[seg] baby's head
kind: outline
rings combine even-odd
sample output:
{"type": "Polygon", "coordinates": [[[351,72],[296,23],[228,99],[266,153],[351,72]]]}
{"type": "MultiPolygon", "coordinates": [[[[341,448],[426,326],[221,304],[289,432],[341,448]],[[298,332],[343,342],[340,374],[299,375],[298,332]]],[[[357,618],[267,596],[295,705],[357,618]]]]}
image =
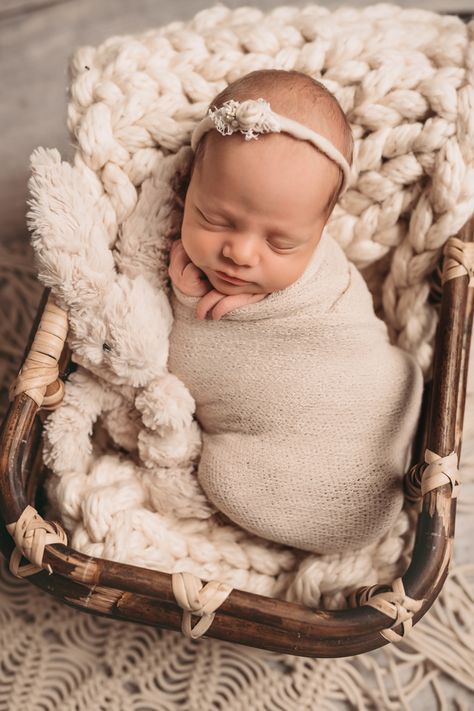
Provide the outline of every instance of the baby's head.
{"type": "MultiPolygon", "coordinates": [[[[258,139],[247,140],[239,131],[226,136],[213,129],[206,132],[198,144],[191,169],[189,185],[186,194],[181,234],[182,245],[193,263],[206,274],[213,287],[224,294],[269,293],[286,288],[302,275],[321,237],[322,231],[337,201],[343,182],[343,172],[339,166],[310,143],[283,132],[259,134],[258,139]],[[233,284],[219,276],[218,271],[246,282],[241,284],[233,284]]],[[[229,85],[211,102],[210,107],[219,108],[230,99],[241,102],[250,99],[264,98],[274,112],[298,122],[327,138],[351,165],[352,161],[353,139],[349,123],[336,98],[321,84],[307,75],[296,71],[274,70],[259,70],[246,75],[229,85]]]]}

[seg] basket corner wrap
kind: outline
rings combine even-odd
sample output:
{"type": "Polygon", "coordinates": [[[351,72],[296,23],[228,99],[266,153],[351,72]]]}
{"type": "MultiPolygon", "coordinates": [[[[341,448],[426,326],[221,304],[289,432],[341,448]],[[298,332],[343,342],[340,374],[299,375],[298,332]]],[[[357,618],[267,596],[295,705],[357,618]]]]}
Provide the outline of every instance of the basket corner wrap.
{"type": "Polygon", "coordinates": [[[67,313],[56,304],[50,292],[43,313],[32,344],[16,379],[9,388],[9,399],[13,400],[16,396],[24,392],[36,403],[38,407],[47,410],[53,410],[60,406],[64,396],[64,383],[59,377],[59,368],[58,364],[66,339],[68,330],[67,313]]]}

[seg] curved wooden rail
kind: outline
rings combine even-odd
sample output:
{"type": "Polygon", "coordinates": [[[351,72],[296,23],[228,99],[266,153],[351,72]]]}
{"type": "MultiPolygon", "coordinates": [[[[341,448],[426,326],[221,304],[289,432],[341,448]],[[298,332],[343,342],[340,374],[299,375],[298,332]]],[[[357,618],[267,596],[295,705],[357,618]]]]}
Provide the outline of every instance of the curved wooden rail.
{"type": "MultiPolygon", "coordinates": [[[[393,618],[367,604],[344,610],[311,609],[305,606],[234,589],[216,612],[207,636],[273,651],[311,657],[341,657],[355,655],[389,644],[383,633],[390,628],[399,633],[405,632],[402,624],[393,625],[393,618]]],[[[51,566],[52,574],[43,569],[29,578],[33,584],[57,597],[65,603],[86,612],[177,630],[181,629],[183,611],[176,601],[170,574],[83,555],[66,545],[57,543],[44,547],[43,564],[51,566]]],[[[474,306],[474,288],[469,288],[469,276],[465,274],[448,280],[443,287],[431,386],[426,394],[410,474],[411,481],[419,481],[425,467],[419,458],[426,447],[443,458],[455,451],[460,457],[469,354],[474,306]]],[[[39,476],[41,472],[41,431],[44,414],[33,399],[22,393],[14,397],[2,426],[0,442],[0,546],[3,554],[9,559],[16,545],[5,527],[17,521],[27,505],[34,504],[39,490],[39,476]]],[[[426,493],[418,517],[415,542],[410,565],[401,579],[407,596],[423,603],[409,617],[414,625],[428,610],[440,592],[448,572],[451,559],[455,526],[456,498],[452,497],[451,485],[447,483],[426,493]]],[[[59,362],[60,377],[65,378],[65,369],[70,366],[70,351],[64,345],[59,362]]],[[[465,242],[474,242],[474,218],[457,235],[465,242]]],[[[35,336],[49,293],[45,290],[26,354],[35,336]]],[[[352,599],[360,603],[366,588],[362,588],[352,599]]],[[[375,586],[384,592],[388,586],[375,586]]]]}

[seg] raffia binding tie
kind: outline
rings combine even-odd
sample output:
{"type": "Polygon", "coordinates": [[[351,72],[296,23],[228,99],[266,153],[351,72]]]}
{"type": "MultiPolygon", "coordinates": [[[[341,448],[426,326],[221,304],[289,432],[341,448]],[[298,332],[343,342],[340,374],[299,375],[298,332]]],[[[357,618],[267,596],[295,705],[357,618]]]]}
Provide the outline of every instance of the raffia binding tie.
{"type": "Polygon", "coordinates": [[[451,494],[452,498],[457,498],[460,485],[460,476],[458,466],[458,457],[455,451],[444,457],[438,455],[427,448],[425,451],[425,461],[427,464],[423,471],[421,481],[421,495],[423,496],[428,492],[434,489],[449,483],[451,486],[451,494]]]}
{"type": "Polygon", "coordinates": [[[379,633],[390,642],[398,641],[407,636],[412,627],[412,618],[414,613],[420,609],[425,599],[417,600],[406,595],[406,594],[401,576],[392,582],[392,590],[384,592],[377,592],[381,585],[376,585],[361,589],[352,594],[349,599],[349,604],[353,607],[360,605],[369,605],[373,607],[393,619],[392,625],[379,633]],[[396,633],[392,628],[397,626],[402,623],[402,634],[396,633]]]}
{"type": "Polygon", "coordinates": [[[458,454],[454,451],[444,457],[442,457],[426,447],[424,455],[424,462],[415,464],[409,471],[404,479],[405,495],[410,501],[415,502],[426,494],[434,489],[447,484],[451,484],[451,498],[457,498],[461,482],[458,466],[458,454]]]}
{"type": "Polygon", "coordinates": [[[465,242],[457,237],[452,236],[448,239],[444,248],[444,261],[442,277],[442,285],[450,279],[467,274],[469,275],[469,287],[474,286],[474,242],[465,242]]]}
{"type": "Polygon", "coordinates": [[[67,536],[64,530],[58,523],[45,521],[32,506],[28,505],[17,521],[6,525],[7,530],[14,539],[16,546],[11,555],[8,567],[14,576],[21,578],[29,576],[46,569],[51,576],[53,571],[49,564],[43,564],[44,546],[59,543],[67,545],[67,536]],[[20,566],[22,556],[28,559],[30,563],[20,566]]]}
{"type": "Polygon", "coordinates": [[[57,306],[50,295],[41,318],[35,337],[25,361],[16,379],[9,389],[9,399],[13,400],[16,396],[23,392],[33,399],[39,407],[49,410],[54,410],[61,404],[64,394],[64,383],[59,377],[58,362],[66,339],[68,327],[66,312],[57,306]],[[53,384],[57,387],[51,392],[46,394],[48,387],[53,384]]]}
{"type": "Polygon", "coordinates": [[[209,581],[203,588],[203,583],[199,578],[188,572],[172,573],[172,587],[177,603],[183,610],[182,624],[181,629],[183,634],[190,639],[196,639],[202,636],[209,628],[215,616],[215,610],[227,599],[233,588],[226,583],[217,581],[209,581]],[[192,614],[201,615],[201,620],[192,628],[192,614]]]}

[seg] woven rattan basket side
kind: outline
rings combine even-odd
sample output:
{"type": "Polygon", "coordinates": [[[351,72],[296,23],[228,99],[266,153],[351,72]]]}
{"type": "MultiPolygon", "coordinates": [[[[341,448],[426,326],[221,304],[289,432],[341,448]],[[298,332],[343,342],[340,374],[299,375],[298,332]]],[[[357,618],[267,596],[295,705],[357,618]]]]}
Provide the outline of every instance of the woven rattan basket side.
{"type": "MultiPolygon", "coordinates": [[[[412,465],[405,478],[405,492],[410,501],[423,499],[417,522],[415,543],[409,568],[392,585],[361,588],[351,598],[352,609],[344,610],[310,609],[302,605],[236,590],[227,595],[213,615],[207,636],[274,651],[310,657],[341,657],[355,655],[377,648],[403,636],[426,613],[437,597],[447,576],[452,553],[459,482],[450,478],[438,479],[450,454],[460,456],[473,311],[474,287],[472,248],[474,240],[474,218],[449,242],[460,257],[461,264],[439,285],[434,284],[431,299],[440,302],[432,380],[426,384],[422,410],[413,450],[412,465]],[[427,449],[437,455],[438,478],[431,489],[421,494],[434,470],[423,457],[427,449]],[[469,251],[459,248],[469,244],[469,251]]],[[[28,577],[31,582],[67,604],[86,612],[177,630],[183,629],[183,609],[170,574],[83,555],[63,543],[46,544],[41,552],[41,569],[28,577]]],[[[29,505],[42,512],[42,481],[46,471],[41,460],[41,432],[46,413],[26,391],[14,396],[2,426],[0,442],[0,549],[7,560],[26,551],[16,546],[10,531],[29,505]]],[[[45,290],[25,353],[24,366],[50,295],[45,290]]],[[[59,360],[59,378],[64,381],[73,367],[68,347],[64,344],[59,360]]],[[[44,388],[46,399],[59,390],[57,381],[44,388]]],[[[202,606],[187,607],[184,614],[203,615],[202,606]]]]}

